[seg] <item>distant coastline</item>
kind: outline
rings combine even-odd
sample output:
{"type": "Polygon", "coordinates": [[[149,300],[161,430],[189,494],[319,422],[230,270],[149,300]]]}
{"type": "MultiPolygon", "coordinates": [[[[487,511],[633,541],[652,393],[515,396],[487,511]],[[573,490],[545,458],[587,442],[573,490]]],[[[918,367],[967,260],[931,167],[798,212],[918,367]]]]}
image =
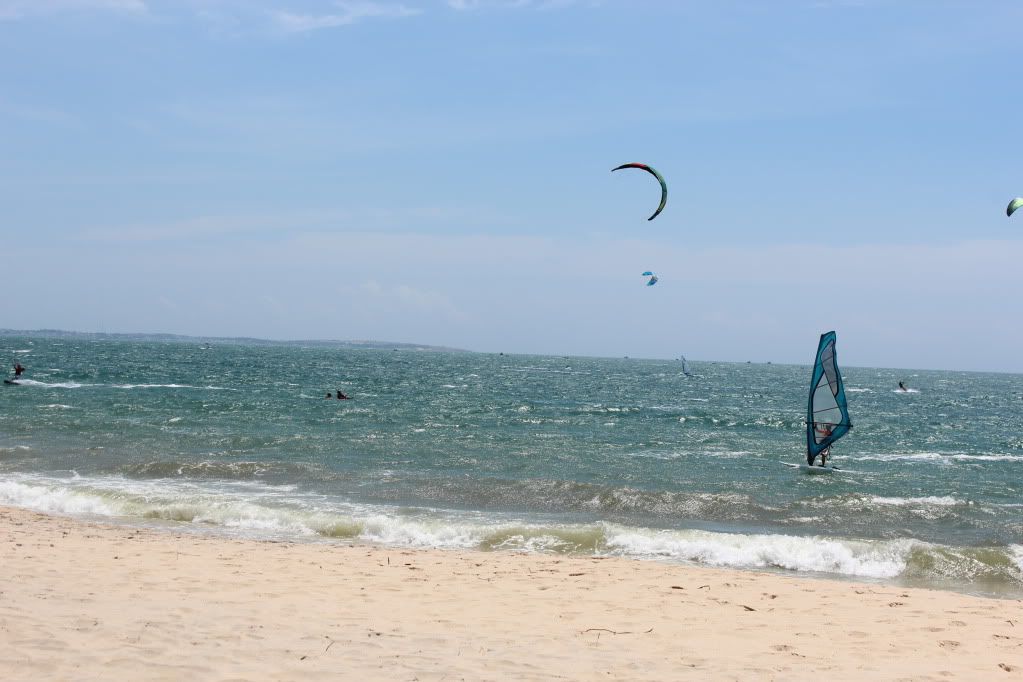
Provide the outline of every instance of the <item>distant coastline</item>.
{"type": "Polygon", "coordinates": [[[238,345],[334,347],[351,349],[400,350],[431,352],[472,353],[470,350],[450,347],[411,343],[370,340],[275,340],[244,337],[195,336],[164,333],[122,333],[84,332],[53,329],[22,330],[8,329],[0,329],[0,336],[13,336],[43,338],[58,338],[97,341],[105,340],[188,343],[208,344],[213,343],[226,343],[238,345]]]}

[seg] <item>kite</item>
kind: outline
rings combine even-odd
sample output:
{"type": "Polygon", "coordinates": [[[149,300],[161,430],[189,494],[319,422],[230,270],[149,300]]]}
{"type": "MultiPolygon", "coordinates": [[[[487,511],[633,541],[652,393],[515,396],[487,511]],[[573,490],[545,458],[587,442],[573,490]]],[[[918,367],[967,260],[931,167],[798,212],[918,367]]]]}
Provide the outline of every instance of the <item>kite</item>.
{"type": "Polygon", "coordinates": [[[1023,207],[1023,197],[1017,197],[1010,202],[1006,210],[1007,216],[1012,216],[1015,211],[1021,207],[1023,207]]]}
{"type": "Polygon", "coordinates": [[[622,169],[629,168],[635,168],[643,170],[654,176],[660,184],[661,188],[661,197],[660,202],[656,210],[647,220],[651,221],[659,215],[665,206],[667,198],[667,187],[664,178],[654,169],[646,164],[638,163],[627,163],[612,169],[612,172],[622,169]]]}

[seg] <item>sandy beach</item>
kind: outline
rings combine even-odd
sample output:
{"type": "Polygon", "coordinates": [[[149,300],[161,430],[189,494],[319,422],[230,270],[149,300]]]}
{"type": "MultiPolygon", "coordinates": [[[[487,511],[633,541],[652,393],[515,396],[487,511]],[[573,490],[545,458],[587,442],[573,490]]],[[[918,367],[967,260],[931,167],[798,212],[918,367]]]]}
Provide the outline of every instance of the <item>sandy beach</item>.
{"type": "Polygon", "coordinates": [[[356,545],[242,541],[87,522],[8,508],[0,509],[0,678],[7,680],[272,680],[731,679],[973,679],[1023,679],[1023,609],[1019,601],[987,599],[946,592],[687,567],[640,561],[474,552],[417,551],[356,545]]]}

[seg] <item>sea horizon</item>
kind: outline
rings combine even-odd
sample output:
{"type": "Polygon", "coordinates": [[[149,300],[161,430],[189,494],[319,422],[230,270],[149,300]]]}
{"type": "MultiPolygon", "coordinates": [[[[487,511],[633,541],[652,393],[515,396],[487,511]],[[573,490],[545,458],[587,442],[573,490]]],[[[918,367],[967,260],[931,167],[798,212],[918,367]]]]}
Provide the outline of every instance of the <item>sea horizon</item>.
{"type": "MultiPolygon", "coordinates": [[[[48,328],[29,330],[0,328],[0,337],[49,338],[67,338],[87,340],[126,340],[168,343],[206,343],[215,342],[239,345],[298,346],[316,346],[376,350],[416,350],[430,352],[437,352],[508,356],[593,359],[621,359],[639,361],[679,361],[682,356],[646,356],[628,355],[622,356],[577,354],[570,352],[535,353],[531,352],[483,350],[406,341],[391,341],[372,339],[303,339],[268,338],[248,336],[224,336],[181,334],[169,332],[94,332],[48,328]]],[[[1002,374],[1023,376],[1023,372],[1013,371],[920,367],[902,367],[850,364],[842,362],[841,366],[850,368],[908,372],[923,371],[936,371],[959,372],[971,374],[1002,374]]],[[[685,356],[688,361],[715,364],[756,364],[807,368],[812,366],[812,357],[806,362],[794,362],[762,360],[710,359],[685,356]]]]}

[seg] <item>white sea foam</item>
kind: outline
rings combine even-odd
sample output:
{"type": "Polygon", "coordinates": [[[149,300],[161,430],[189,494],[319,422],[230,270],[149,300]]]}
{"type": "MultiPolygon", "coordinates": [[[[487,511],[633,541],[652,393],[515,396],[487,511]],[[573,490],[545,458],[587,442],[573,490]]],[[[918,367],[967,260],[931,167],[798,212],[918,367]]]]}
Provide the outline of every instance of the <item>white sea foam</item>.
{"type": "Polygon", "coordinates": [[[864,393],[873,392],[873,390],[868,388],[846,387],[846,392],[857,393],[864,393]]]}
{"type": "Polygon", "coordinates": [[[907,389],[896,389],[891,392],[899,394],[917,394],[921,392],[918,389],[911,388],[907,389]]]}
{"type": "Polygon", "coordinates": [[[947,507],[959,505],[967,505],[972,504],[968,501],[955,498],[951,496],[937,496],[917,497],[909,498],[872,496],[868,499],[872,504],[899,506],[938,506],[947,507]]]}
{"type": "Polygon", "coordinates": [[[116,513],[112,508],[96,495],[84,494],[65,486],[37,485],[10,480],[0,480],[0,503],[8,505],[21,507],[47,513],[112,515],[116,513]]]}
{"type": "Polygon", "coordinates": [[[64,382],[51,383],[25,378],[21,378],[17,380],[21,386],[31,386],[47,388],[61,388],[74,389],[86,387],[106,387],[125,390],[138,389],[165,388],[196,389],[233,391],[238,389],[215,386],[208,386],[202,387],[172,383],[164,384],[101,384],[81,383],[72,381],[64,382]]]}
{"type": "Polygon", "coordinates": [[[423,548],[464,549],[478,547],[484,536],[496,528],[472,523],[457,523],[450,520],[415,520],[382,514],[375,514],[361,519],[362,531],[359,539],[386,544],[423,548]]]}
{"type": "Polygon", "coordinates": [[[90,385],[88,384],[82,384],[75,382],[49,383],[39,381],[31,379],[22,378],[18,380],[20,385],[25,386],[34,386],[48,388],[61,388],[74,389],[90,385]]]}
{"type": "MultiPolygon", "coordinates": [[[[718,567],[779,569],[881,579],[897,576],[905,571],[913,549],[927,545],[915,540],[856,540],[785,535],[725,533],[696,530],[661,530],[606,524],[533,525],[480,513],[419,509],[397,510],[391,507],[348,503],[298,491],[294,486],[270,486],[258,481],[208,482],[111,478],[57,478],[52,476],[25,475],[0,479],[0,503],[51,513],[97,515],[185,523],[197,529],[218,529],[251,537],[309,538],[328,537],[350,538],[393,546],[454,549],[488,548],[537,552],[589,550],[622,557],[674,560],[718,567]]],[[[906,504],[919,503],[943,506],[961,503],[952,497],[905,499],[906,504]]],[[[1011,547],[1012,560],[1023,570],[1023,545],[1011,547]]],[[[901,498],[881,498],[881,504],[903,504],[901,498]]]]}
{"type": "Polygon", "coordinates": [[[1023,545],[1014,544],[1009,546],[1010,556],[1013,562],[1022,573],[1023,571],[1023,545]]]}
{"type": "Polygon", "coordinates": [[[72,406],[63,404],[49,404],[42,407],[53,409],[74,409],[72,406]]]}
{"type": "Polygon", "coordinates": [[[782,535],[753,535],[718,533],[697,530],[669,531],[642,530],[608,527],[607,544],[618,553],[633,556],[664,557],[718,567],[749,568],[779,568],[797,571],[819,572],[861,577],[890,578],[898,575],[905,569],[914,540],[868,542],[782,535]]]}
{"type": "Polygon", "coordinates": [[[849,457],[856,461],[918,461],[931,462],[944,465],[949,465],[955,462],[984,461],[1016,461],[1023,462],[1023,456],[1002,454],[979,455],[960,453],[947,453],[924,452],[920,453],[894,453],[886,454],[878,453],[867,455],[849,457]]]}

